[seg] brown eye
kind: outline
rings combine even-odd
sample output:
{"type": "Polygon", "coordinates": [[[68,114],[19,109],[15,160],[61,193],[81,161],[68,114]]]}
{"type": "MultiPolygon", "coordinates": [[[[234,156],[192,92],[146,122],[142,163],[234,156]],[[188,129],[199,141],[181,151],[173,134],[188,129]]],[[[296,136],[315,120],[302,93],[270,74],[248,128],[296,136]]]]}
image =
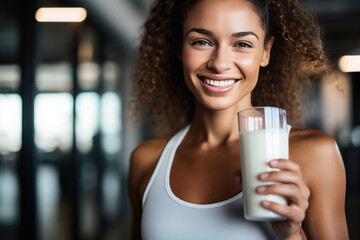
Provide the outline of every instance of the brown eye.
{"type": "Polygon", "coordinates": [[[210,46],[212,45],[208,42],[204,40],[199,40],[194,42],[193,41],[192,46],[210,46]]]}
{"type": "Polygon", "coordinates": [[[237,42],[234,46],[234,47],[247,48],[252,48],[252,45],[246,42],[237,42]]]}

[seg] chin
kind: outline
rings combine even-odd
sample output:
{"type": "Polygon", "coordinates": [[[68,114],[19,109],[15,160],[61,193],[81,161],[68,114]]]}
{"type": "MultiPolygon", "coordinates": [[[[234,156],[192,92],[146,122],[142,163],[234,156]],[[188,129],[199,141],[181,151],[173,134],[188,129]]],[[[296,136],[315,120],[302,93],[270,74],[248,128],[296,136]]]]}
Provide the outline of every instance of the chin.
{"type": "Polygon", "coordinates": [[[232,103],[227,101],[200,101],[200,105],[201,105],[205,108],[209,110],[220,111],[232,108],[233,107],[237,104],[233,102],[232,103]]]}

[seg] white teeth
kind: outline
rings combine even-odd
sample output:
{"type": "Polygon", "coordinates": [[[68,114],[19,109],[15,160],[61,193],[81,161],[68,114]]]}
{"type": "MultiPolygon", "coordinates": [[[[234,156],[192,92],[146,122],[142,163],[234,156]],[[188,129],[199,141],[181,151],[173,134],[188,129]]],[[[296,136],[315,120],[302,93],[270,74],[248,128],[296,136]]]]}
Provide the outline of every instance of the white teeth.
{"type": "Polygon", "coordinates": [[[204,79],[204,82],[209,85],[217,87],[227,87],[233,85],[235,82],[235,80],[218,81],[210,79],[204,79]]]}

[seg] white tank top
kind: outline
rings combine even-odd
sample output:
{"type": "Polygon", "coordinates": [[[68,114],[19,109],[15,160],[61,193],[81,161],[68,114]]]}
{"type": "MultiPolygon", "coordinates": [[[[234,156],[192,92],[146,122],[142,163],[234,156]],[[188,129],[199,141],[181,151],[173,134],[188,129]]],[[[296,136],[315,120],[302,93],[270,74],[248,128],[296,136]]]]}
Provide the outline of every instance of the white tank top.
{"type": "Polygon", "coordinates": [[[145,190],[142,203],[143,207],[141,228],[143,240],[236,240],[251,240],[276,239],[268,222],[254,222],[245,220],[243,210],[243,199],[242,192],[229,199],[219,202],[208,204],[195,204],[184,201],[175,196],[170,187],[169,177],[171,168],[175,153],[187,132],[190,126],[188,126],[176,134],[166,145],[162,153],[152,176],[145,190]]]}

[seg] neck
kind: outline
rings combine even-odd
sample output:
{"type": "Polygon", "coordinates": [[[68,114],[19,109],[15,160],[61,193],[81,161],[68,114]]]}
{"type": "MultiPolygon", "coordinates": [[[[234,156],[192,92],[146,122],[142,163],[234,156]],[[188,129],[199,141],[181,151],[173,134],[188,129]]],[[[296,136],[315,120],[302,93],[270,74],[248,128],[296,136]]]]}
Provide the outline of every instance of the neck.
{"type": "Polygon", "coordinates": [[[238,140],[238,127],[237,112],[242,109],[247,108],[252,106],[250,102],[242,106],[235,106],[231,108],[223,110],[211,110],[204,108],[201,104],[197,102],[194,119],[192,123],[191,133],[193,141],[198,143],[202,142],[206,142],[212,146],[217,146],[226,143],[230,141],[238,140]]]}

